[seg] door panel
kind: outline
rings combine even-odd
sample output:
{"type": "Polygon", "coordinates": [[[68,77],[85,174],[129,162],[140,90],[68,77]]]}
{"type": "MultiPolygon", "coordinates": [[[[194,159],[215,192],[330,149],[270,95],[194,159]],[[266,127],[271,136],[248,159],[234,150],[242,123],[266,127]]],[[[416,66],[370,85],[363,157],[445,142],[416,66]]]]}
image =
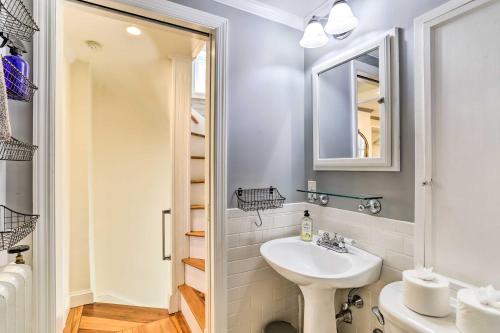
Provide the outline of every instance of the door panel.
{"type": "Polygon", "coordinates": [[[500,45],[496,36],[500,36],[500,1],[491,1],[486,5],[482,5],[431,28],[430,50],[432,147],[432,208],[430,214],[432,220],[431,243],[432,251],[428,259],[438,272],[472,284],[484,285],[496,282],[499,289],[500,265],[490,264],[498,261],[500,225],[498,214],[498,193],[500,189],[500,114],[499,110],[500,74],[500,45]]]}

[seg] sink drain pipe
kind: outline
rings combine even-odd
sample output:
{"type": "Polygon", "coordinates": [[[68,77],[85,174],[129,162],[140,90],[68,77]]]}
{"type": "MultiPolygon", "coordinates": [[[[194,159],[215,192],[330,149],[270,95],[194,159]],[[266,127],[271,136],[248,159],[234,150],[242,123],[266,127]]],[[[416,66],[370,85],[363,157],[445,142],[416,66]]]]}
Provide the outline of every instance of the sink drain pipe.
{"type": "Polygon", "coordinates": [[[359,309],[364,306],[364,301],[357,293],[359,289],[357,288],[349,290],[347,302],[345,302],[341,305],[341,309],[339,313],[337,313],[335,317],[337,322],[344,322],[350,324],[352,324],[353,319],[352,312],[350,309],[353,306],[359,309]]]}

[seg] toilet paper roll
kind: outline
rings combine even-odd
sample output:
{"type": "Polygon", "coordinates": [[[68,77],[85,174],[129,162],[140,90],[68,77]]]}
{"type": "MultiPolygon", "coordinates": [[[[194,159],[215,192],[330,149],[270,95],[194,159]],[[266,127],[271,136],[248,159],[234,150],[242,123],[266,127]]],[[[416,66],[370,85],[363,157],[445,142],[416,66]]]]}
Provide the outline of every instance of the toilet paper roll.
{"type": "Polygon", "coordinates": [[[457,295],[457,302],[456,323],[457,327],[461,333],[496,333],[500,332],[500,310],[494,307],[481,304],[477,298],[477,296],[473,290],[469,289],[461,289],[457,295]]]}
{"type": "Polygon", "coordinates": [[[449,281],[445,278],[434,273],[434,279],[430,280],[423,280],[417,277],[417,272],[414,270],[403,271],[403,279],[404,283],[403,294],[403,300],[406,307],[420,314],[435,317],[445,317],[449,315],[451,311],[450,304],[450,294],[449,281]]]}

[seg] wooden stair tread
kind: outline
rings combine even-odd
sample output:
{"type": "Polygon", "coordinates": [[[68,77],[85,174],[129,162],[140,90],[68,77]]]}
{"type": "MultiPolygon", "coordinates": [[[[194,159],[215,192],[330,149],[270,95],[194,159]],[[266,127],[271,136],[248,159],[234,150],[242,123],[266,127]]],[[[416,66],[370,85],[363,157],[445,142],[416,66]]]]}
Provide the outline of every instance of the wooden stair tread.
{"type": "Polygon", "coordinates": [[[181,261],[185,264],[193,267],[198,269],[202,271],[205,271],[205,261],[204,259],[190,258],[185,258],[181,261]]]}
{"type": "Polygon", "coordinates": [[[201,184],[205,183],[205,179],[192,179],[191,182],[191,184],[201,184]]]}
{"type": "Polygon", "coordinates": [[[199,325],[203,331],[205,327],[205,303],[204,298],[201,297],[199,292],[193,288],[184,284],[178,287],[178,288],[194,316],[199,325]]]}
{"type": "Polygon", "coordinates": [[[83,310],[83,306],[80,306],[70,309],[67,319],[66,324],[63,333],[78,333],[79,328],[83,310]]]}
{"type": "Polygon", "coordinates": [[[205,237],[205,231],[191,231],[186,233],[186,236],[199,237],[205,237]]]}
{"type": "Polygon", "coordinates": [[[200,209],[205,209],[205,205],[201,204],[194,204],[196,205],[191,205],[191,209],[196,210],[194,209],[202,210],[200,209]]]}
{"type": "Polygon", "coordinates": [[[195,155],[191,156],[191,159],[202,160],[206,159],[205,158],[205,156],[198,156],[195,155]]]}
{"type": "Polygon", "coordinates": [[[205,134],[193,132],[191,132],[191,135],[194,136],[202,138],[205,138],[205,134]]]}

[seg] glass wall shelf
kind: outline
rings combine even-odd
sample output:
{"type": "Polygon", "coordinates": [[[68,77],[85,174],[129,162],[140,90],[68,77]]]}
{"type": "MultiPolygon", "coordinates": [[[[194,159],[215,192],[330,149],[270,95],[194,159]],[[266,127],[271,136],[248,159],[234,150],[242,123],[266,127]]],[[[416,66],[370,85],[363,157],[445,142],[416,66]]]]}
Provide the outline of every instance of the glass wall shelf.
{"type": "Polygon", "coordinates": [[[364,194],[356,195],[350,195],[334,193],[322,192],[317,191],[313,191],[297,189],[298,192],[306,193],[311,194],[324,195],[334,197],[346,198],[362,200],[378,200],[383,199],[383,196],[379,195],[368,195],[364,194]]]}
{"type": "Polygon", "coordinates": [[[297,189],[298,193],[299,192],[305,193],[309,195],[308,201],[312,203],[318,200],[321,205],[326,206],[329,202],[329,197],[345,198],[359,200],[358,209],[359,212],[366,212],[372,214],[379,214],[382,209],[382,204],[380,201],[384,197],[380,195],[368,195],[364,194],[356,195],[351,195],[334,193],[315,191],[297,189]]]}

